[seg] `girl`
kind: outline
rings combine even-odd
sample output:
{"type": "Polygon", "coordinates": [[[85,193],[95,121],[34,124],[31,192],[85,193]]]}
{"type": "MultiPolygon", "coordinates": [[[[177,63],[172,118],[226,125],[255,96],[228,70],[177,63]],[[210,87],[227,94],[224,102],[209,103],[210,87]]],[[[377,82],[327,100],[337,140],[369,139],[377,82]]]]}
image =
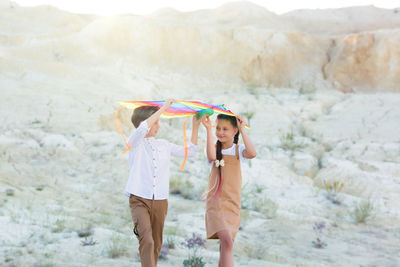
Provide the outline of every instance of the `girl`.
{"type": "Polygon", "coordinates": [[[209,163],[213,163],[208,186],[206,205],[206,223],[207,239],[220,239],[220,253],[219,266],[225,267],[229,267],[233,266],[233,242],[240,226],[241,190],[241,185],[242,181],[240,163],[256,156],[256,151],[250,139],[244,129],[245,123],[242,117],[237,118],[233,116],[218,114],[216,122],[216,130],[217,144],[214,143],[212,132],[212,126],[209,117],[203,117],[202,122],[207,131],[207,156],[209,163]],[[241,134],[245,145],[238,145],[239,134],[241,134]]]}

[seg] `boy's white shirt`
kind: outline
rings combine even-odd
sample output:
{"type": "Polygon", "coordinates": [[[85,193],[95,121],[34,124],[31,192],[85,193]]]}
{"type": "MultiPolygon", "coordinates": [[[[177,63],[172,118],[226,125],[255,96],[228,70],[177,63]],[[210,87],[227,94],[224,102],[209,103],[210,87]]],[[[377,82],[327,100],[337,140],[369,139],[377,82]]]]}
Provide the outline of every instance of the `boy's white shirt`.
{"type": "MultiPolygon", "coordinates": [[[[146,120],[141,123],[137,129],[133,132],[128,141],[128,145],[132,148],[129,151],[129,178],[125,189],[125,193],[128,197],[131,194],[148,199],[152,199],[154,194],[154,200],[159,200],[168,199],[169,193],[170,163],[170,157],[173,156],[184,158],[185,154],[185,150],[184,146],[175,145],[165,140],[159,139],[155,139],[154,137],[146,138],[144,137],[150,130],[146,120]]],[[[188,140],[188,157],[194,156],[197,151],[198,147],[188,140]]]]}

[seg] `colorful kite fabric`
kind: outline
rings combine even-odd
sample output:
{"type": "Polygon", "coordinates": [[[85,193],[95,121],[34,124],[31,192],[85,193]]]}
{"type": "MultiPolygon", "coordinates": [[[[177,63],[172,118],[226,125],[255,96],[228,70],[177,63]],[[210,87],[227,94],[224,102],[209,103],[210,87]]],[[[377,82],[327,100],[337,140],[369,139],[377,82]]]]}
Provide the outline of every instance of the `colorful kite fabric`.
{"type": "MultiPolygon", "coordinates": [[[[222,105],[213,105],[204,103],[197,101],[174,101],[169,109],[168,109],[162,113],[161,117],[166,118],[183,117],[198,114],[201,116],[205,114],[213,115],[213,113],[226,115],[238,117],[234,113],[227,109],[222,105]]],[[[119,103],[127,108],[132,109],[143,106],[155,106],[162,107],[165,103],[165,101],[119,101],[119,103]]],[[[244,127],[249,128],[247,125],[244,127]]]]}
{"type": "MultiPolygon", "coordinates": [[[[213,105],[204,103],[197,101],[191,101],[175,100],[172,104],[161,116],[162,118],[187,117],[195,115],[199,115],[201,117],[206,114],[211,115],[215,113],[217,114],[221,114],[238,117],[234,113],[227,109],[222,105],[213,105]]],[[[166,101],[118,101],[122,106],[131,109],[135,109],[142,106],[155,106],[162,107],[166,101]]],[[[185,164],[187,156],[187,140],[185,131],[186,123],[186,118],[183,125],[183,131],[185,146],[185,158],[183,163],[180,170],[182,170],[185,164]]],[[[124,153],[130,149],[120,127],[118,117],[117,115],[118,109],[115,113],[116,125],[124,140],[127,148],[123,153],[124,153]]],[[[245,125],[246,128],[250,129],[249,125],[245,125]]]]}

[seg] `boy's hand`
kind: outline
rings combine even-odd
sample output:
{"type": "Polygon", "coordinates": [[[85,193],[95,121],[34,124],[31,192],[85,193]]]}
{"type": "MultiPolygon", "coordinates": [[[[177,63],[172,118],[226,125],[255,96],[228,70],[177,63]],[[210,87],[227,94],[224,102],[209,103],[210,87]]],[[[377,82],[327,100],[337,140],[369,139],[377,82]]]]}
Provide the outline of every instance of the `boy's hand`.
{"type": "Polygon", "coordinates": [[[174,99],[167,99],[163,107],[165,107],[165,109],[168,109],[172,104],[173,103],[177,100],[174,99]]]}
{"type": "Polygon", "coordinates": [[[170,107],[175,100],[173,99],[167,99],[164,104],[158,111],[153,114],[147,119],[147,123],[150,129],[157,121],[158,121],[160,117],[163,113],[166,110],[170,107]]]}
{"type": "Polygon", "coordinates": [[[210,119],[208,115],[204,115],[206,116],[203,116],[201,121],[202,123],[205,127],[205,128],[210,129],[212,128],[212,125],[210,119]]]}

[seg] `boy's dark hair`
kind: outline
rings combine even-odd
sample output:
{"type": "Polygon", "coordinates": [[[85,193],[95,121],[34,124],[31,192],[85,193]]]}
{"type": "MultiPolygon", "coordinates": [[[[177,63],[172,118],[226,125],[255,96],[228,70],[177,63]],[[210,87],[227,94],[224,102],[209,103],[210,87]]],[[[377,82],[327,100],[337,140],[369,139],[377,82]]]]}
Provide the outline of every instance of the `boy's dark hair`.
{"type": "Polygon", "coordinates": [[[134,110],[131,119],[132,122],[136,129],[137,128],[138,128],[141,122],[147,119],[152,115],[159,110],[159,107],[157,106],[143,106],[135,109],[134,110]]]}

